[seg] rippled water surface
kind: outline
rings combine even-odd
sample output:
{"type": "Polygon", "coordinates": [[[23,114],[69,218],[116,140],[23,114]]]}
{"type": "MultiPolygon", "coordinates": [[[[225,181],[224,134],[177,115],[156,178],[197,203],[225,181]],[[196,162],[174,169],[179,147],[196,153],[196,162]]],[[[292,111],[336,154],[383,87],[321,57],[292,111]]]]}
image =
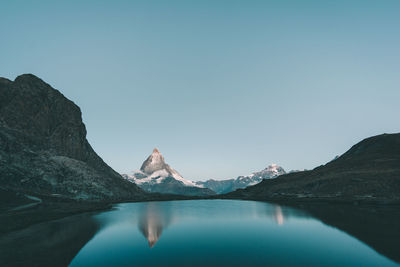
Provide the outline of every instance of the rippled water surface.
{"type": "MultiPolygon", "coordinates": [[[[263,202],[224,200],[192,200],[188,201],[174,201],[118,204],[114,210],[92,216],[88,222],[96,229],[87,242],[83,243],[80,249],[70,262],[70,266],[220,266],[291,265],[312,266],[397,266],[396,262],[381,254],[360,240],[337,228],[327,225],[304,211],[263,202]]],[[[358,229],[356,224],[345,229],[358,229]]],[[[73,221],[79,226],[80,219],[73,221]]],[[[337,215],[331,215],[340,221],[337,215]]]]}

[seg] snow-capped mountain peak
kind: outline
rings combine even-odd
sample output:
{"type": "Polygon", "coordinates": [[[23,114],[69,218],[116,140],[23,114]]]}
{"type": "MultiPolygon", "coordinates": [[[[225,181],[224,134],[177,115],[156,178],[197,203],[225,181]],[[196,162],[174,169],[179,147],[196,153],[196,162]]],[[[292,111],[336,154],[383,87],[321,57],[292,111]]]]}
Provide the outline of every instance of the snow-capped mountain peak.
{"type": "Polygon", "coordinates": [[[285,172],[283,168],[278,165],[274,163],[273,163],[270,165],[262,171],[260,172],[268,172],[272,175],[271,176],[270,178],[274,178],[282,174],[285,174],[285,172]]]}
{"type": "Polygon", "coordinates": [[[147,174],[151,174],[155,172],[166,168],[167,163],[166,165],[164,158],[157,148],[154,148],[153,152],[152,153],[143,163],[140,169],[143,172],[147,174]]]}
{"type": "Polygon", "coordinates": [[[252,174],[244,176],[240,176],[235,179],[222,180],[218,181],[219,180],[212,180],[195,182],[199,185],[202,185],[213,190],[218,193],[225,193],[233,191],[240,188],[244,188],[248,186],[254,185],[260,182],[265,179],[272,179],[286,173],[284,169],[278,165],[273,163],[263,170],[257,172],[253,172],[252,174]]]}
{"type": "Polygon", "coordinates": [[[152,153],[143,163],[139,171],[135,171],[130,175],[122,175],[127,179],[139,185],[147,185],[158,184],[162,183],[165,178],[170,177],[180,182],[185,186],[196,187],[203,187],[198,185],[193,182],[185,179],[175,170],[165,163],[164,157],[156,147],[152,153]]]}

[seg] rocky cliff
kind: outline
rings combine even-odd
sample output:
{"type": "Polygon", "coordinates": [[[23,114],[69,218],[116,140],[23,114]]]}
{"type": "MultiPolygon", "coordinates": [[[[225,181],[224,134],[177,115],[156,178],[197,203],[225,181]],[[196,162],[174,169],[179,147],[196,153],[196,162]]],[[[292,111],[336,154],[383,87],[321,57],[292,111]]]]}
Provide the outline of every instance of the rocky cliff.
{"type": "Polygon", "coordinates": [[[42,80],[29,73],[18,77],[13,81],[0,77],[0,190],[10,192],[77,199],[92,200],[133,200],[140,199],[146,194],[135,185],[125,180],[102,160],[94,151],[86,139],[86,128],[82,121],[80,108],[42,80]]]}

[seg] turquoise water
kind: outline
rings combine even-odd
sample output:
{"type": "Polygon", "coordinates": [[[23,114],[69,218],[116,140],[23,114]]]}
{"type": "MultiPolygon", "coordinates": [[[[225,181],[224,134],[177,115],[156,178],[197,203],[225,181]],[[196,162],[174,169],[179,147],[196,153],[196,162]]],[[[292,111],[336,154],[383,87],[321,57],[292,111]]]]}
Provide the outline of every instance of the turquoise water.
{"type": "Polygon", "coordinates": [[[325,224],[302,211],[282,206],[262,202],[225,200],[192,200],[188,201],[177,201],[134,203],[119,204],[111,211],[92,216],[99,229],[94,235],[79,251],[70,263],[71,267],[82,266],[267,266],[285,265],[306,266],[397,266],[395,262],[380,254],[370,247],[349,234],[325,224]]]}

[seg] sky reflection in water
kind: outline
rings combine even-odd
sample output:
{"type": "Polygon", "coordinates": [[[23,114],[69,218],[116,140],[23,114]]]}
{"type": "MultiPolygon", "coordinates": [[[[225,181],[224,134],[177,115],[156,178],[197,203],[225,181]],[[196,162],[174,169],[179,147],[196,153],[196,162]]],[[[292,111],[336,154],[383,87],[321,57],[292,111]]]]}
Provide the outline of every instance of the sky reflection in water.
{"type": "Polygon", "coordinates": [[[175,201],[119,204],[115,210],[99,214],[95,218],[100,225],[100,230],[80,251],[71,262],[71,266],[115,266],[119,265],[152,266],[169,265],[173,266],[214,265],[240,266],[247,265],[336,265],[390,266],[396,264],[353,237],[335,228],[328,226],[299,210],[262,202],[221,200],[195,200],[193,201],[175,201]]]}

